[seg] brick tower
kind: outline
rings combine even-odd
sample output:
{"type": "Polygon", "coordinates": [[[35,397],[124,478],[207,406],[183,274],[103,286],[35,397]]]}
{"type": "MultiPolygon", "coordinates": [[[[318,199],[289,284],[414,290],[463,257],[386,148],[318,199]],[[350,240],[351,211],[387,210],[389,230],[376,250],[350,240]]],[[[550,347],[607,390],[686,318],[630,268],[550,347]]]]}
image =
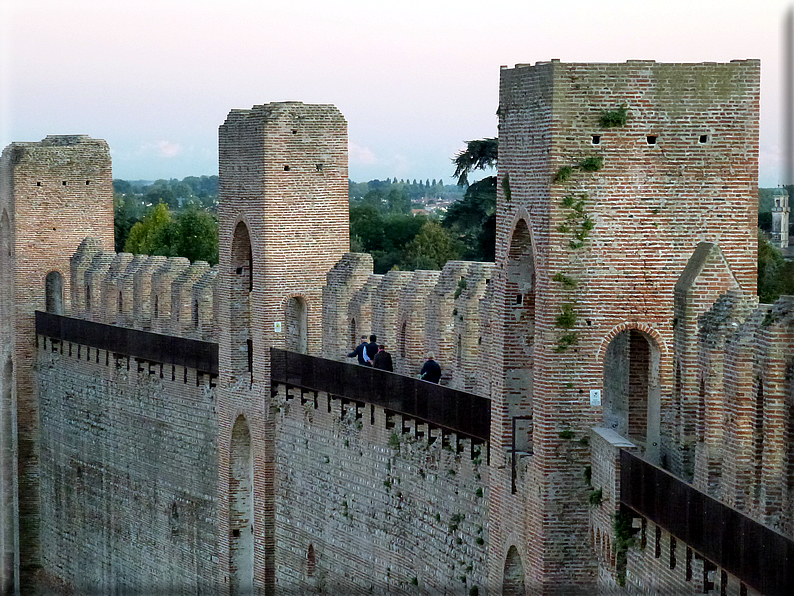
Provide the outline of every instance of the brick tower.
{"type": "Polygon", "coordinates": [[[99,239],[108,251],[113,247],[113,214],[111,161],[107,142],[81,135],[49,136],[39,143],[14,143],[4,149],[0,163],[0,368],[0,393],[2,397],[0,412],[0,538],[3,556],[0,572],[0,588],[3,592],[16,583],[24,594],[30,591],[31,574],[37,565],[38,499],[38,413],[33,377],[35,351],[34,310],[43,310],[63,314],[69,297],[69,258],[84,237],[91,236],[99,239]]]}
{"type": "Polygon", "coordinates": [[[221,537],[221,568],[227,570],[231,594],[244,593],[253,586],[272,586],[274,577],[273,422],[270,410],[269,348],[273,346],[305,353],[319,354],[322,340],[322,290],[326,274],[349,248],[348,215],[347,124],[335,106],[286,102],[255,106],[249,110],[233,110],[220,128],[220,279],[219,404],[220,536],[228,535],[227,550],[221,537]]]}
{"type": "Polygon", "coordinates": [[[759,75],[759,62],[750,60],[719,64],[658,64],[648,61],[619,64],[562,64],[557,61],[505,68],[501,72],[495,300],[505,310],[497,321],[491,365],[496,382],[493,393],[492,463],[509,473],[513,419],[517,420],[520,477],[514,494],[508,477],[493,481],[491,539],[502,551],[490,553],[491,577],[496,579],[520,558],[533,590],[543,594],[568,593],[594,584],[596,567],[589,542],[580,538],[588,534],[587,427],[606,426],[631,439],[649,457],[676,473],[692,477],[696,388],[688,384],[693,323],[708,300],[675,303],[676,292],[692,297],[678,282],[700,242],[718,246],[731,275],[715,278],[700,289],[712,298],[731,287],[755,292],[759,75]],[[674,345],[682,355],[674,362],[674,345]]]}

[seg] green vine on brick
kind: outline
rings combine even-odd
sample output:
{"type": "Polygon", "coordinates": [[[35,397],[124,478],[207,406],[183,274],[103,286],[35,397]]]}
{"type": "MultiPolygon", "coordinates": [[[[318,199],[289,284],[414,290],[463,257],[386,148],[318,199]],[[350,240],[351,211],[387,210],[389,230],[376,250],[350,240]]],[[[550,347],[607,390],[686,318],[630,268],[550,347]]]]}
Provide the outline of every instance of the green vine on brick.
{"type": "Polygon", "coordinates": [[[511,202],[511,192],[509,180],[509,173],[502,178],[501,184],[504,194],[506,201],[511,202]]]}
{"type": "Polygon", "coordinates": [[[552,278],[553,281],[560,283],[564,286],[565,289],[574,289],[578,286],[578,281],[574,278],[570,277],[566,275],[561,272],[557,272],[552,278]]]}
{"type": "Polygon", "coordinates": [[[465,289],[467,289],[467,281],[465,277],[461,277],[458,282],[456,290],[454,294],[454,299],[458,299],[462,294],[465,289]]]}
{"type": "Polygon", "coordinates": [[[570,166],[563,166],[558,169],[553,179],[553,183],[564,183],[568,181],[576,170],[580,170],[584,172],[594,172],[603,169],[604,159],[602,155],[592,155],[583,159],[577,164],[570,166]]]}
{"type": "Polygon", "coordinates": [[[599,120],[599,124],[601,128],[612,128],[624,126],[627,122],[628,118],[628,110],[626,104],[623,104],[615,110],[602,110],[599,120]]]}
{"type": "Polygon", "coordinates": [[[561,311],[556,318],[556,326],[560,328],[569,329],[574,327],[577,319],[577,315],[574,309],[574,304],[563,304],[561,307],[561,311]]]}
{"type": "Polygon", "coordinates": [[[558,340],[558,344],[555,348],[555,353],[560,353],[565,351],[571,346],[578,343],[578,334],[574,330],[561,336],[558,340]]]}
{"type": "Polygon", "coordinates": [[[569,248],[576,250],[582,248],[586,240],[596,225],[585,211],[587,197],[587,193],[583,193],[578,196],[570,195],[563,197],[562,202],[563,207],[570,210],[565,217],[565,222],[557,227],[557,231],[566,234],[570,233],[573,236],[569,242],[569,248]]]}
{"type": "Polygon", "coordinates": [[[599,155],[593,155],[595,156],[590,156],[581,161],[578,165],[581,170],[587,172],[592,172],[601,170],[603,166],[603,156],[599,155]]]}
{"type": "Polygon", "coordinates": [[[591,491],[588,497],[588,501],[590,505],[595,507],[600,505],[603,500],[603,492],[602,488],[598,488],[591,491]]]}
{"type": "Polygon", "coordinates": [[[628,512],[622,511],[615,514],[613,521],[613,529],[615,533],[616,568],[618,584],[622,587],[626,584],[627,551],[635,544],[633,535],[635,530],[632,527],[632,517],[628,512]]]}

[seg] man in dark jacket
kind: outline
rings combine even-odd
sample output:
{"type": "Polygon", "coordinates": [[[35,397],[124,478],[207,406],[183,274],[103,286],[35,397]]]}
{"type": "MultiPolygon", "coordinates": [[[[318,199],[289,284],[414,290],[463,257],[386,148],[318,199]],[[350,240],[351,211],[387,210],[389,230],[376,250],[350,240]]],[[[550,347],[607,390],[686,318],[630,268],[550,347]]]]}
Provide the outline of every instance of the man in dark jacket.
{"type": "Polygon", "coordinates": [[[365,335],[361,335],[361,343],[350,353],[346,356],[350,358],[357,357],[359,365],[371,366],[371,362],[369,360],[366,351],[367,345],[367,339],[365,335]]]}
{"type": "Polygon", "coordinates": [[[369,336],[370,343],[366,345],[366,350],[367,356],[366,358],[369,362],[370,367],[374,359],[378,352],[378,345],[376,342],[377,338],[375,334],[369,336]]]}
{"type": "Polygon", "coordinates": [[[439,383],[441,376],[441,367],[434,359],[434,354],[430,352],[426,356],[426,361],[420,373],[420,379],[434,383],[439,383]]]}
{"type": "Polygon", "coordinates": [[[385,350],[385,345],[381,344],[379,347],[379,350],[375,357],[373,362],[374,368],[388,371],[393,373],[393,364],[391,355],[385,350]]]}

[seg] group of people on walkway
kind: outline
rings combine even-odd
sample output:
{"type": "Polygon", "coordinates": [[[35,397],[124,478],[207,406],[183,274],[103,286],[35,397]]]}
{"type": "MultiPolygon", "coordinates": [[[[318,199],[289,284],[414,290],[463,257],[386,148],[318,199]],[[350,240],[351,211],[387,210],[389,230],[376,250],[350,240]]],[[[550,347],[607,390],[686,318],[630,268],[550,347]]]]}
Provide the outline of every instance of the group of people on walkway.
{"type": "Polygon", "coordinates": [[[361,343],[350,353],[346,357],[357,357],[359,365],[369,366],[386,371],[393,372],[393,364],[391,354],[387,352],[385,344],[378,345],[376,335],[373,334],[369,336],[369,344],[365,335],[361,335],[361,343]]]}
{"type": "MultiPolygon", "coordinates": [[[[351,352],[346,355],[350,358],[356,357],[360,365],[367,366],[386,371],[393,372],[393,363],[391,354],[387,352],[385,344],[377,344],[377,335],[371,334],[367,342],[367,336],[363,334],[360,338],[360,344],[351,352]]],[[[441,369],[439,364],[435,361],[433,353],[429,352],[426,357],[426,361],[420,372],[419,378],[426,381],[434,383],[439,383],[441,376],[441,369]]]]}

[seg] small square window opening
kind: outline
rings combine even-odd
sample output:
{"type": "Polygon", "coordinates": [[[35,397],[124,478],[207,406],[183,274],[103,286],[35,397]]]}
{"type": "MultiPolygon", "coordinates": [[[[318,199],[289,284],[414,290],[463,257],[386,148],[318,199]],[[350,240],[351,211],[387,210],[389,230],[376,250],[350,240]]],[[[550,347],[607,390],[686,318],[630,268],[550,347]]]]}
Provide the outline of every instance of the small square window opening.
{"type": "Polygon", "coordinates": [[[657,135],[647,135],[646,140],[647,138],[647,144],[650,145],[656,145],[657,143],[657,139],[658,139],[657,135]]]}
{"type": "Polygon", "coordinates": [[[593,145],[599,145],[601,141],[601,136],[599,135],[592,135],[592,141],[591,141],[593,145]]]}
{"type": "Polygon", "coordinates": [[[708,135],[707,135],[704,134],[699,136],[699,143],[707,143],[708,141],[708,135]]]}

